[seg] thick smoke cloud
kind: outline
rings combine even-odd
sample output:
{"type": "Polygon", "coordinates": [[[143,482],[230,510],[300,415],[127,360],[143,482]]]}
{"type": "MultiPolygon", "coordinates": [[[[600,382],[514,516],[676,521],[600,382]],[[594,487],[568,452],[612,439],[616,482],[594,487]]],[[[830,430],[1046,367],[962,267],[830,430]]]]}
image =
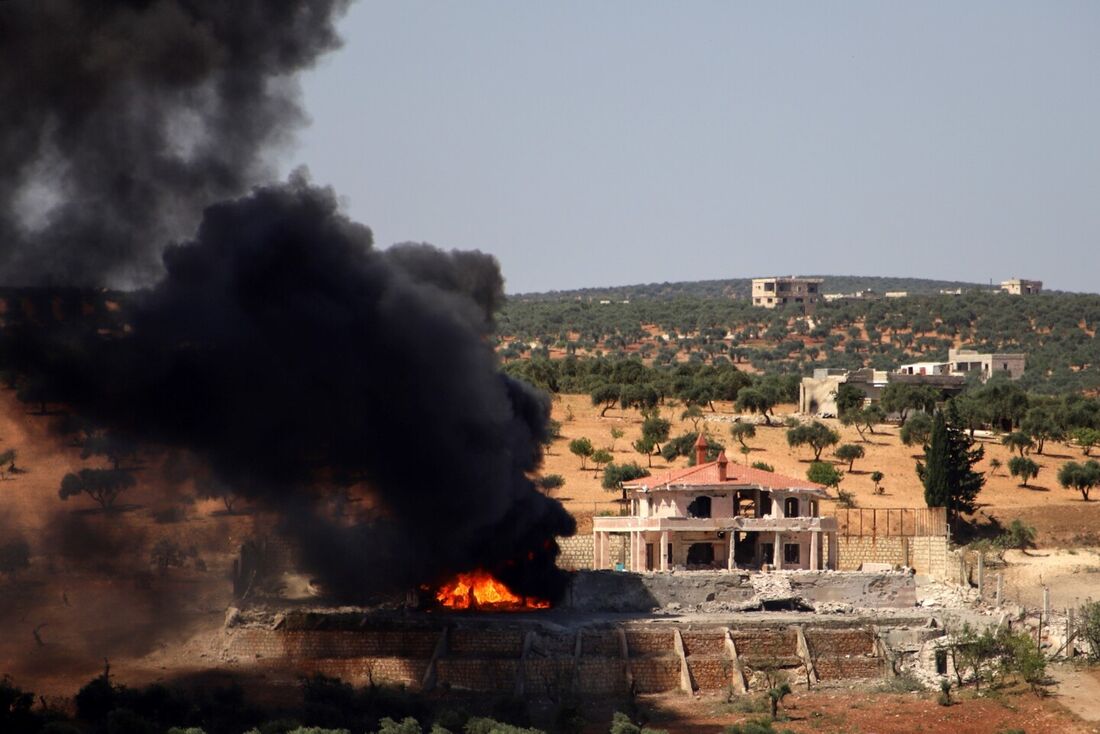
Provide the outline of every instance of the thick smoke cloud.
{"type": "Polygon", "coordinates": [[[6,283],[129,287],[150,283],[160,271],[160,250],[167,242],[190,235],[206,204],[245,193],[252,185],[271,179],[261,153],[286,141],[303,120],[293,73],[313,64],[321,54],[340,45],[333,25],[350,0],[8,0],[0,4],[0,171],[0,278],[6,283]]]}
{"type": "Polygon", "coordinates": [[[571,535],[576,526],[560,504],[540,494],[528,476],[538,468],[548,411],[544,396],[499,374],[485,335],[491,307],[501,299],[501,279],[494,259],[479,253],[447,253],[419,244],[381,253],[372,248],[371,231],[339,214],[334,194],[297,178],[284,185],[259,188],[247,197],[208,207],[194,240],[168,248],[164,255],[165,277],[157,286],[135,297],[126,334],[108,339],[95,334],[27,335],[19,360],[46,380],[48,393],[97,422],[158,444],[185,449],[202,458],[219,480],[282,514],[287,530],[299,539],[308,566],[338,598],[355,602],[374,592],[440,581],[457,571],[486,566],[523,593],[557,598],[565,581],[554,565],[556,535],[571,535]],[[338,512],[337,498],[346,487],[366,488],[368,510],[338,512]]]}

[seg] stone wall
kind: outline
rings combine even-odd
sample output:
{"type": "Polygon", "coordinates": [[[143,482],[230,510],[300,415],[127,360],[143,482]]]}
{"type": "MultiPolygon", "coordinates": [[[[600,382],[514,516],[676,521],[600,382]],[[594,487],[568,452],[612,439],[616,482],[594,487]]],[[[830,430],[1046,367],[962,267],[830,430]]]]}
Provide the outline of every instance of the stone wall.
{"type": "Polygon", "coordinates": [[[910,539],[910,564],[917,573],[930,576],[941,581],[950,581],[958,576],[957,569],[952,577],[952,565],[947,536],[918,536],[910,539]]]}
{"type": "Polygon", "coordinates": [[[928,575],[940,580],[946,580],[949,572],[948,553],[948,539],[943,536],[891,537],[877,536],[842,536],[838,536],[838,570],[858,570],[863,563],[882,563],[913,568],[918,573],[928,575]]]}
{"type": "Polygon", "coordinates": [[[838,553],[838,571],[859,571],[863,563],[887,564],[901,566],[909,566],[908,547],[908,538],[900,537],[845,536],[839,536],[837,541],[838,553]]]}
{"type": "MultiPolygon", "coordinates": [[[[556,563],[559,567],[568,570],[585,570],[592,569],[594,565],[594,547],[592,534],[589,532],[566,538],[557,539],[561,551],[556,563]]],[[[629,568],[631,554],[627,540],[628,536],[624,534],[613,533],[609,535],[610,559],[612,567],[621,562],[624,568],[629,568]]]]}

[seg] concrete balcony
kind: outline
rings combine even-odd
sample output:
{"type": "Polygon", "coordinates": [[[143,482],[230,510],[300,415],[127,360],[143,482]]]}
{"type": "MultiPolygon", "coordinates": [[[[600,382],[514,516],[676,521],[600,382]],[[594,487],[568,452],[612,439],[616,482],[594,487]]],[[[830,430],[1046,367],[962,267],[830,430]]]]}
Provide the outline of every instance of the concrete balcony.
{"type": "Polygon", "coordinates": [[[837,532],[838,526],[836,517],[797,517],[787,518],[765,517],[727,517],[711,518],[612,516],[598,516],[593,518],[593,532],[614,532],[709,531],[806,532],[812,531],[827,532],[837,532]]]}

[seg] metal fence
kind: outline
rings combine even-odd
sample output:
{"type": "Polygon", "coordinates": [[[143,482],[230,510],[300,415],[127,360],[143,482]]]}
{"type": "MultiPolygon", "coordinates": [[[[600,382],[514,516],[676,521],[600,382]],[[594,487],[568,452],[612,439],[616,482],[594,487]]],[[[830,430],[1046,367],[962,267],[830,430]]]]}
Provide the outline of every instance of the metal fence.
{"type": "Polygon", "coordinates": [[[833,511],[838,523],[838,534],[842,536],[875,537],[947,536],[948,532],[945,508],[857,508],[845,509],[839,508],[833,511]]]}

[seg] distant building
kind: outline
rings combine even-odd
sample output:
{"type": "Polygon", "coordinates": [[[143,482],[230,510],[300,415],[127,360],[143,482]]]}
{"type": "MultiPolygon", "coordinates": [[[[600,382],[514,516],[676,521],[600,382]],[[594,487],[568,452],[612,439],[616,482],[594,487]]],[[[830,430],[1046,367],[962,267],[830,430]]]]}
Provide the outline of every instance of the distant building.
{"type": "Polygon", "coordinates": [[[966,376],[928,371],[929,367],[941,367],[942,363],[923,363],[927,369],[923,373],[919,371],[921,363],[904,366],[917,368],[916,372],[890,372],[866,368],[853,371],[823,368],[815,369],[813,377],[802,377],[799,392],[799,412],[806,415],[837,416],[838,410],[836,399],[841,385],[850,385],[862,393],[866,404],[877,402],[886,386],[891,383],[904,383],[930,386],[940,391],[947,398],[962,391],[966,384],[966,376]]]}
{"type": "Polygon", "coordinates": [[[1024,374],[1026,363],[1026,353],[992,353],[982,354],[972,350],[964,349],[960,350],[949,349],[948,361],[950,365],[950,374],[967,376],[976,372],[980,372],[982,382],[999,373],[1007,373],[1011,380],[1017,380],[1024,374]]]}
{"type": "Polygon", "coordinates": [[[817,278],[800,278],[791,276],[785,277],[753,278],[752,283],[752,304],[756,306],[773,309],[791,304],[800,305],[804,307],[811,307],[820,301],[820,286],[824,279],[817,278]]]}
{"type": "Polygon", "coordinates": [[[1001,284],[1001,291],[1005,292],[1012,295],[1032,295],[1040,293],[1043,285],[1042,281],[1022,279],[1017,278],[1004,281],[1001,284]]]}
{"type": "Polygon", "coordinates": [[[847,294],[841,293],[834,293],[824,294],[823,298],[826,302],[849,301],[872,301],[881,300],[883,296],[875,291],[869,289],[847,294]]]}
{"type": "Polygon", "coordinates": [[[949,362],[920,362],[902,365],[895,371],[899,374],[916,375],[939,375],[951,373],[951,366],[949,362]]]}
{"type": "Polygon", "coordinates": [[[909,294],[907,291],[888,291],[884,293],[885,298],[889,299],[902,298],[907,298],[909,294]]]}

